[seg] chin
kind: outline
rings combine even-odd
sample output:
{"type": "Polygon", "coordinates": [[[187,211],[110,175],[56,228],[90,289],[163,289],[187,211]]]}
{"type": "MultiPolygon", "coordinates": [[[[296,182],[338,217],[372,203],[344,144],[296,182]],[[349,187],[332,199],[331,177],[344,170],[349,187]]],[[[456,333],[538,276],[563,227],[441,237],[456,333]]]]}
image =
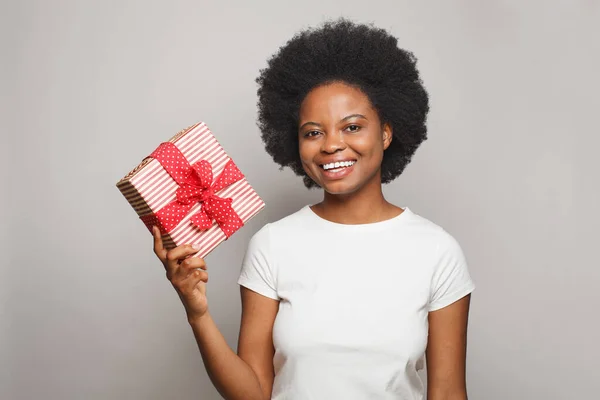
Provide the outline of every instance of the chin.
{"type": "Polygon", "coordinates": [[[359,190],[359,186],[355,184],[352,184],[348,182],[339,181],[337,182],[330,182],[326,184],[319,184],[324,191],[331,195],[348,195],[356,192],[359,190]]]}

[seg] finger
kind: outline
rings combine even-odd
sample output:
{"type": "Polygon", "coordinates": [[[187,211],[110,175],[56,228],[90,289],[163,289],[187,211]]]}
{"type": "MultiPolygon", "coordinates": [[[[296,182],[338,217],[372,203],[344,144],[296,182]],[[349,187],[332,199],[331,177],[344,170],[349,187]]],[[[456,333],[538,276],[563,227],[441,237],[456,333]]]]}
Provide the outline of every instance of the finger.
{"type": "Polygon", "coordinates": [[[202,258],[198,257],[189,257],[182,261],[180,265],[181,269],[190,272],[195,269],[201,269],[206,270],[207,268],[206,262],[202,258]]]}
{"type": "Polygon", "coordinates": [[[192,274],[188,277],[178,282],[179,290],[183,293],[191,293],[200,282],[208,283],[208,272],[199,270],[194,270],[192,274]]]}
{"type": "Polygon", "coordinates": [[[180,263],[184,261],[185,259],[198,252],[198,248],[190,244],[184,244],[176,247],[166,253],[166,257],[167,261],[165,266],[167,271],[167,278],[170,280],[176,279],[180,279],[186,276],[185,272],[180,272],[180,263]]]}
{"type": "Polygon", "coordinates": [[[202,258],[196,257],[189,257],[182,261],[179,265],[175,273],[175,279],[185,279],[191,275],[197,269],[201,269],[206,270],[206,264],[202,258]]]}
{"type": "Polygon", "coordinates": [[[167,252],[167,260],[172,261],[179,261],[187,257],[197,253],[199,251],[199,247],[195,245],[189,244],[184,244],[178,246],[167,252]]]}
{"type": "Polygon", "coordinates": [[[166,257],[166,250],[164,247],[160,231],[157,226],[153,226],[152,228],[152,232],[154,239],[154,251],[157,256],[164,262],[166,257]]]}

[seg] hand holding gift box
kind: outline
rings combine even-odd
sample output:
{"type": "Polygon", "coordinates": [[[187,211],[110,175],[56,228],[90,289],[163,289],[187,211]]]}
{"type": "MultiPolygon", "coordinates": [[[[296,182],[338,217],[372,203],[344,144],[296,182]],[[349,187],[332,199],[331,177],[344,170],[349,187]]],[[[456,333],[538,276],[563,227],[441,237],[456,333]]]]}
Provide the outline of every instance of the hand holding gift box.
{"type": "Polygon", "coordinates": [[[251,218],[264,208],[264,203],[247,181],[242,173],[224,150],[204,123],[199,123],[180,132],[168,141],[163,143],[138,166],[116,184],[150,232],[155,225],[159,228],[166,248],[171,249],[181,244],[189,243],[199,245],[200,249],[195,256],[204,257],[239,229],[251,218]]]}

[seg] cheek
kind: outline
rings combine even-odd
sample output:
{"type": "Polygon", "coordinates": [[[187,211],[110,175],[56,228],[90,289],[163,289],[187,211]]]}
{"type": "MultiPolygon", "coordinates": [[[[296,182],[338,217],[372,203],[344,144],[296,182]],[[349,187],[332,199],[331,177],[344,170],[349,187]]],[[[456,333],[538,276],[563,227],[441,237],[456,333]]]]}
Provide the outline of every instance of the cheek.
{"type": "Polygon", "coordinates": [[[309,142],[305,141],[300,141],[299,144],[299,156],[302,163],[309,163],[311,162],[314,155],[313,145],[309,142]]]}
{"type": "Polygon", "coordinates": [[[367,135],[369,136],[356,137],[351,144],[352,148],[364,158],[373,159],[371,160],[375,161],[382,158],[383,154],[383,142],[372,135],[367,135]]]}
{"type": "Polygon", "coordinates": [[[372,160],[373,166],[379,168],[381,165],[383,160],[383,156],[384,152],[382,147],[377,147],[373,149],[372,160]]]}

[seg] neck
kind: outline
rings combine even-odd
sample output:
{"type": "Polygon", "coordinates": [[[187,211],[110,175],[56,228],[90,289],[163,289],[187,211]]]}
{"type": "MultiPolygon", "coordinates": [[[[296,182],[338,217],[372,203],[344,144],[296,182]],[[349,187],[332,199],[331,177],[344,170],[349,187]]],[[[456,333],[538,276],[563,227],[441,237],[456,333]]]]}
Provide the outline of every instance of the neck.
{"type": "Polygon", "coordinates": [[[397,216],[403,211],[399,208],[389,203],[384,197],[382,190],[380,181],[376,181],[372,184],[368,185],[353,193],[341,195],[325,192],[323,201],[313,207],[313,211],[322,217],[333,222],[344,224],[362,224],[378,222],[397,216]]]}

